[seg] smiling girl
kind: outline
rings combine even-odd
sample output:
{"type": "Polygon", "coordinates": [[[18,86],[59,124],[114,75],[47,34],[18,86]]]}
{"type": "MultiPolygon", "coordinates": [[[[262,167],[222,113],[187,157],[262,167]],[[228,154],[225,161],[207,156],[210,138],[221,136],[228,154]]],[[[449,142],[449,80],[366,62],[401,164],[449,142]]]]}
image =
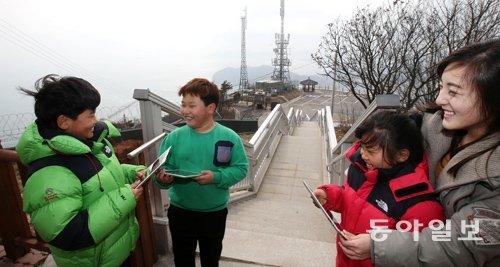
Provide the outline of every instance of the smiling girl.
{"type": "MultiPolygon", "coordinates": [[[[434,191],[428,180],[427,169],[427,160],[423,152],[423,139],[415,122],[409,116],[393,111],[381,111],[372,115],[356,129],[355,134],[359,139],[348,152],[346,156],[351,163],[348,170],[347,179],[343,186],[327,184],[319,187],[314,192],[326,210],[330,210],[341,213],[341,227],[350,233],[365,233],[376,226],[391,229],[397,229],[400,222],[404,221],[405,231],[419,231],[423,226],[427,226],[432,220],[444,220],[443,209],[434,196],[434,191]]],[[[339,246],[340,238],[337,238],[337,259],[336,266],[374,266],[370,259],[362,260],[349,259],[339,246]]]]}

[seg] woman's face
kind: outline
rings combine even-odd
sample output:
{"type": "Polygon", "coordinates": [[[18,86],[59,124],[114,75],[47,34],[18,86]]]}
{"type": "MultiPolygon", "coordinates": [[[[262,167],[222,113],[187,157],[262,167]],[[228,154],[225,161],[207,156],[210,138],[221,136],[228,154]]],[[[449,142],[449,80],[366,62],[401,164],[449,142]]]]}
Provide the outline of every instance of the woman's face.
{"type": "Polygon", "coordinates": [[[464,79],[465,70],[465,66],[457,63],[453,63],[448,65],[442,74],[439,94],[435,102],[443,109],[444,113],[442,125],[445,129],[452,130],[457,130],[466,129],[468,137],[480,137],[488,130],[486,121],[480,113],[478,97],[476,90],[464,79]]]}

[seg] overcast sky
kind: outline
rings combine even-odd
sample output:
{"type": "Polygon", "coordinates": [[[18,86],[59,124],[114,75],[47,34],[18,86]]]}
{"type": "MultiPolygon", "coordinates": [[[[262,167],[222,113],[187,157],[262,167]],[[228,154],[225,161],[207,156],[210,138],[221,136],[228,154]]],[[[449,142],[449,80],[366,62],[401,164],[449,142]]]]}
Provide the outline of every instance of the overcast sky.
{"type": "MultiPolygon", "coordinates": [[[[241,17],[247,7],[246,48],[247,66],[271,65],[275,38],[281,27],[280,0],[192,0],[162,1],[142,0],[138,1],[116,0],[0,0],[0,89],[2,93],[0,100],[0,114],[32,112],[33,99],[18,92],[15,87],[22,86],[32,89],[36,80],[49,73],[82,77],[92,83],[102,94],[102,106],[122,106],[133,101],[132,95],[135,88],[148,89],[172,101],[178,102],[177,89],[195,76],[211,79],[215,72],[227,67],[239,68],[241,52],[241,17]]],[[[309,56],[316,51],[327,29],[326,25],[338,18],[348,19],[358,6],[377,5],[388,0],[285,0],[285,33],[290,35],[289,56],[292,62],[291,71],[306,75],[320,72],[309,56]]]]}

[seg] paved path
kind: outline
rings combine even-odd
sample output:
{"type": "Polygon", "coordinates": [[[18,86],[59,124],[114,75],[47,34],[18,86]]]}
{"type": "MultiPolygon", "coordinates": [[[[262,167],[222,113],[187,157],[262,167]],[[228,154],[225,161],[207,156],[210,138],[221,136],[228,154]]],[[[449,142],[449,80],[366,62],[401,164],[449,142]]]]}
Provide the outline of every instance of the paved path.
{"type": "Polygon", "coordinates": [[[336,252],[334,243],[335,237],[331,227],[318,209],[314,207],[309,196],[302,183],[305,179],[312,188],[324,183],[321,135],[317,122],[303,122],[294,132],[292,136],[283,136],[264,179],[261,189],[256,197],[236,204],[230,207],[222,257],[271,266],[332,266],[336,252]]]}

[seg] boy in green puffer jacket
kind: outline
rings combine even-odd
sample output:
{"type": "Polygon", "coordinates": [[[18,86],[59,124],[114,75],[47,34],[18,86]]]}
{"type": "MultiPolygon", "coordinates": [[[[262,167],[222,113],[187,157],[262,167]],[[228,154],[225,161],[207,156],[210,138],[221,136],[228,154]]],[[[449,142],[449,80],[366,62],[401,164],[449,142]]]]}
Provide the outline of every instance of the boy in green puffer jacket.
{"type": "Polygon", "coordinates": [[[119,136],[118,130],[109,122],[96,122],[95,111],[100,102],[100,94],[91,84],[81,78],[49,75],[37,80],[35,92],[20,87],[20,91],[35,98],[35,114],[38,119],[27,127],[16,148],[23,163],[28,166],[29,178],[24,188],[23,201],[24,211],[30,215],[32,223],[42,239],[48,243],[57,266],[119,266],[127,259],[134,248],[139,234],[139,229],[134,210],[138,199],[142,193],[142,189],[132,189],[145,174],[145,167],[119,163],[107,138],[119,136]]]}

